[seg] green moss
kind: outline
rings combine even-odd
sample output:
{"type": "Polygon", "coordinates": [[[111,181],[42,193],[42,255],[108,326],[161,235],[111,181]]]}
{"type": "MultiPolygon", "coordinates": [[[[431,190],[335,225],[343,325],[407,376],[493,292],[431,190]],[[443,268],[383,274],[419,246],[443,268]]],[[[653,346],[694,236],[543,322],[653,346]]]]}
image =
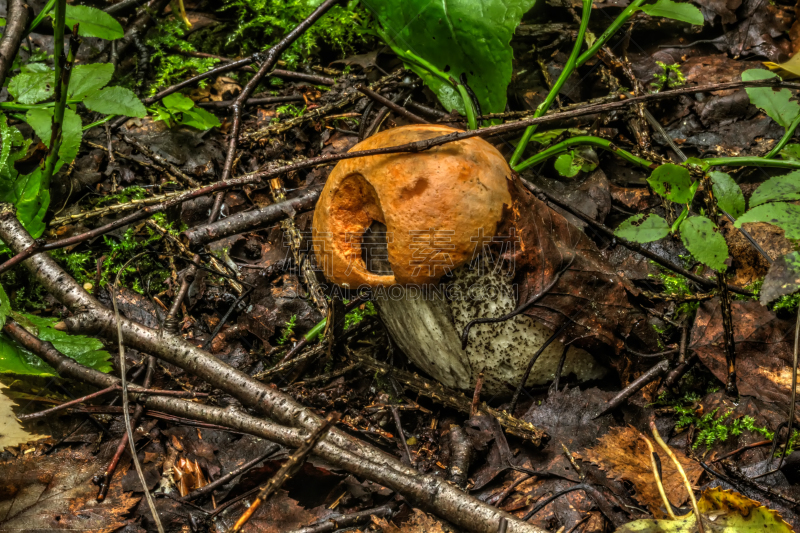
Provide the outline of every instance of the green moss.
{"type": "Polygon", "coordinates": [[[83,284],[92,281],[94,276],[91,271],[93,260],[93,256],[90,251],[82,252],[73,252],[63,248],[52,251],[48,253],[67,270],[79,283],[83,284]]]}
{"type": "Polygon", "coordinates": [[[282,336],[278,339],[277,344],[282,345],[286,344],[291,338],[294,334],[294,327],[296,326],[297,316],[293,315],[286,323],[282,331],[282,336]]]}
{"type": "Polygon", "coordinates": [[[345,318],[345,330],[349,329],[363,321],[366,317],[378,315],[372,303],[373,302],[367,302],[364,306],[363,310],[357,307],[348,313],[345,318]]]}
{"type": "Polygon", "coordinates": [[[777,313],[781,312],[794,314],[800,306],[800,292],[783,296],[774,302],[771,307],[772,307],[773,312],[777,313]]]}
{"type": "Polygon", "coordinates": [[[668,88],[675,88],[683,85],[686,83],[686,79],[680,69],[680,64],[672,64],[668,65],[660,61],[656,61],[656,63],[662,70],[662,72],[654,74],[655,81],[651,82],[651,89],[654,91],[659,91],[668,88]]]}
{"type": "MultiPolygon", "coordinates": [[[[167,288],[163,283],[170,274],[162,265],[157,254],[145,254],[133,261],[123,269],[123,265],[135,256],[147,250],[151,246],[164,239],[159,233],[146,226],[139,231],[132,227],[128,228],[119,240],[104,235],[105,244],[110,247],[103,265],[100,284],[104,286],[114,282],[119,271],[119,284],[142,294],[144,293],[143,283],[148,285],[150,292],[159,292],[167,288]]],[[[177,236],[182,230],[182,225],[166,221],[166,214],[158,213],[153,216],[153,220],[172,235],[177,236]]]]}
{"type": "MultiPolygon", "coordinates": [[[[228,34],[227,45],[239,47],[239,55],[245,55],[266,49],[299,24],[320,4],[322,0],[228,0],[224,6],[236,11],[237,26],[228,34]]],[[[371,44],[374,39],[373,35],[371,14],[357,2],[350,2],[345,9],[338,5],[332,8],[296,41],[281,57],[292,68],[323,49],[331,50],[341,58],[353,52],[359,44],[371,44]]]]}

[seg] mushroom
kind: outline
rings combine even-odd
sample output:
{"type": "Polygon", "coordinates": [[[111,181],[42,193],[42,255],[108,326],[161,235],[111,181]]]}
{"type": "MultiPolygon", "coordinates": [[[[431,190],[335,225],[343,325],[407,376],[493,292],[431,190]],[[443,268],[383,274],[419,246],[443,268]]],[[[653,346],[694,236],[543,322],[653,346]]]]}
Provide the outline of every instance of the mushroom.
{"type": "MultiPolygon", "coordinates": [[[[552,329],[523,314],[501,322],[472,325],[465,348],[460,338],[465,327],[476,318],[499,318],[515,310],[518,304],[510,265],[501,263],[498,253],[486,252],[485,245],[494,241],[512,204],[512,171],[500,153],[484,139],[474,137],[443,145],[420,153],[403,153],[371,156],[340,161],[329,176],[316,207],[313,222],[313,238],[317,262],[329,281],[349,289],[371,289],[380,317],[394,340],[414,364],[449,388],[472,389],[480,372],[485,376],[484,390],[490,394],[509,395],[509,387],[518,385],[532,356],[554,334],[552,329]]],[[[441,125],[415,125],[386,130],[352,147],[352,151],[374,149],[428,139],[457,131],[441,125]]],[[[563,374],[573,373],[581,380],[598,379],[606,372],[585,350],[568,346],[563,374]]],[[[526,385],[544,384],[553,379],[565,346],[556,340],[541,352],[526,385]]]]}

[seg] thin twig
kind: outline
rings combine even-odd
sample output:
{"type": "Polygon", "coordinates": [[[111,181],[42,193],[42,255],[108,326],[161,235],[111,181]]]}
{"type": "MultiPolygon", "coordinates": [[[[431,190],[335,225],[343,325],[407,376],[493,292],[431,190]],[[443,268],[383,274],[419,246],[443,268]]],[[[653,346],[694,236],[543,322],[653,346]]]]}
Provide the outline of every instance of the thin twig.
{"type": "Polygon", "coordinates": [[[673,462],[681,478],[688,493],[692,506],[694,512],[696,516],[699,533],[705,533],[705,529],[702,521],[702,517],[699,511],[692,487],[681,464],[669,446],[664,442],[659,433],[654,419],[651,419],[649,424],[654,438],[659,445],[673,462]]]}
{"type": "Polygon", "coordinates": [[[125,351],[123,342],[122,323],[120,319],[117,301],[118,287],[120,274],[125,271],[129,264],[144,254],[137,254],[125,263],[118,271],[111,289],[111,297],[117,329],[117,336],[119,352],[119,367],[122,392],[123,415],[133,463],[136,469],[149,508],[159,533],[165,533],[158,512],[147,485],[135,447],[135,442],[129,410],[129,404],[128,389],[126,377],[126,370],[125,351]]]}
{"type": "Polygon", "coordinates": [[[185,502],[193,500],[205,495],[209,494],[219,487],[224,485],[236,477],[250,470],[277,452],[281,448],[276,444],[270,444],[262,455],[252,460],[224,475],[212,482],[180,498],[179,501],[185,502]]]}
{"type": "MultiPolygon", "coordinates": [[[[264,76],[272,69],[282,53],[310,27],[340,0],[325,0],[303,21],[267,51],[257,72],[244,87],[232,104],[232,122],[230,132],[230,139],[220,180],[224,182],[230,178],[236,153],[241,125],[241,116],[244,103],[253,92],[264,76]]],[[[223,196],[219,193],[216,199],[209,218],[209,223],[213,222],[218,218],[223,196]]]]}
{"type": "Polygon", "coordinates": [[[96,398],[120,389],[119,385],[113,385],[109,387],[88,395],[66,402],[45,410],[34,413],[18,416],[17,419],[21,421],[27,421],[48,416],[53,413],[96,398]]]}
{"type": "Polygon", "coordinates": [[[669,368],[669,361],[665,359],[661,361],[631,383],[608,402],[604,408],[596,415],[592,418],[596,419],[610,412],[618,407],[628,399],[632,395],[640,390],[645,386],[667,372],[669,368]]]}
{"type": "Polygon", "coordinates": [[[281,487],[285,481],[292,477],[302,466],[306,458],[319,440],[323,438],[330,427],[338,421],[339,415],[333,412],[316,430],[309,435],[303,445],[299,448],[291,455],[278,472],[276,472],[266,485],[260,491],[257,497],[251,504],[249,508],[242,515],[230,531],[234,532],[239,532],[263,502],[265,501],[281,487]]]}
{"type": "Polygon", "coordinates": [[[423,118],[416,115],[405,108],[397,104],[385,97],[363,85],[360,85],[358,90],[373,100],[415,123],[426,124],[430,124],[430,122],[423,118]]]}
{"type": "Polygon", "coordinates": [[[670,503],[667,497],[663,486],[660,459],[656,453],[652,444],[646,436],[640,434],[640,438],[644,441],[651,455],[651,463],[654,479],[666,510],[672,520],[676,519],[670,503]]]}

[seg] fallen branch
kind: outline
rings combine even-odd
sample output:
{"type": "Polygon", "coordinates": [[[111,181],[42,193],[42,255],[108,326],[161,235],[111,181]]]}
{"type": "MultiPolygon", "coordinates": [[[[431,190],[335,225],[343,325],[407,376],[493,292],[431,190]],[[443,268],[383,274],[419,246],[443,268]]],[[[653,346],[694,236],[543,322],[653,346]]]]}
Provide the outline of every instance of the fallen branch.
{"type": "Polygon", "coordinates": [[[5,29],[0,44],[0,87],[5,86],[5,79],[12,65],[19,48],[22,37],[26,27],[28,15],[27,6],[23,0],[9,0],[7,6],[7,17],[5,29]]]}
{"type": "MultiPolygon", "coordinates": [[[[321,419],[289,396],[257,381],[248,375],[227,365],[179,337],[163,331],[156,331],[129,320],[120,318],[127,346],[152,355],[178,366],[237,398],[245,405],[253,407],[286,426],[239,411],[233,411],[169,397],[147,397],[139,400],[148,408],[190,419],[216,424],[261,437],[294,448],[300,447],[308,434],[320,427],[321,419]]],[[[421,475],[397,459],[337,429],[332,429],[314,448],[316,454],[325,460],[351,473],[371,480],[396,491],[425,509],[469,531],[495,533],[501,517],[509,520],[509,532],[544,533],[538,528],[521,522],[514,517],[465,494],[442,479],[429,475],[421,475]]],[[[25,261],[24,265],[43,286],[75,314],[64,321],[71,332],[99,334],[112,341],[118,339],[113,314],[90,295],[48,255],[38,255],[25,261]]],[[[61,374],[104,387],[118,382],[117,378],[84,367],[60,354],[48,343],[43,343],[25,331],[29,338],[26,347],[43,358],[61,374]]],[[[19,250],[30,246],[33,241],[17,220],[13,206],[6,204],[0,206],[0,239],[13,249],[19,250]]],[[[142,389],[131,386],[130,391],[135,398],[142,389]]]]}

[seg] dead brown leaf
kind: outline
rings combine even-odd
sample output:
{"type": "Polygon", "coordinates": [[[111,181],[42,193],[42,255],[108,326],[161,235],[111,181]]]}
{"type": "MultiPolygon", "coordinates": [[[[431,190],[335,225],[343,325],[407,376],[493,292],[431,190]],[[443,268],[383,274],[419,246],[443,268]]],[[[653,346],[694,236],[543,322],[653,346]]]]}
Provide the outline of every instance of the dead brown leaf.
{"type": "Polygon", "coordinates": [[[506,258],[514,268],[515,283],[519,288],[518,302],[523,303],[542,292],[558,277],[554,286],[525,313],[555,330],[569,319],[563,338],[578,339],[585,348],[600,342],[618,349],[623,347],[622,338],[626,338],[643,315],[629,302],[628,294],[635,291],[629,281],[619,276],[614,268],[603,258],[594,242],[582,231],[568,222],[564,217],[533,196],[519,181],[515,180],[510,185],[514,202],[504,221],[504,227],[497,233],[518,240],[514,248],[506,253],[506,258]]]}
{"type": "MultiPolygon", "coordinates": [[[[640,432],[632,427],[612,427],[608,434],[599,439],[599,444],[585,451],[586,458],[600,467],[616,479],[627,481],[634,485],[636,499],[643,504],[656,516],[664,516],[663,504],[654,479],[651,463],[650,453],[646,445],[639,436],[640,432]]],[[[687,500],[688,496],[682,480],[675,466],[666,454],[656,446],[656,452],[661,460],[664,489],[670,502],[677,506],[681,505],[687,500]]],[[[679,460],[692,484],[696,483],[704,471],[700,465],[686,456],[678,450],[672,449],[679,460]]]]}
{"type": "Polygon", "coordinates": [[[108,496],[103,502],[96,501],[97,487],[90,481],[105,465],[87,450],[64,450],[48,456],[28,454],[18,459],[0,464],[0,479],[4,480],[0,486],[0,531],[77,531],[110,532],[124,526],[127,513],[138,503],[139,498],[122,492],[120,483],[112,483],[108,496]]]}
{"type": "MultiPolygon", "coordinates": [[[[755,397],[764,401],[786,404],[790,401],[794,320],[782,320],[755,301],[743,302],[733,302],[732,310],[736,351],[737,385],[741,394],[755,397]]],[[[690,347],[723,384],[727,375],[723,343],[723,328],[719,302],[716,298],[701,304],[695,320],[690,347]]]]}
{"type": "Polygon", "coordinates": [[[372,517],[373,523],[381,533],[446,533],[442,523],[434,517],[423,512],[417,509],[413,509],[414,513],[410,520],[404,523],[399,527],[383,518],[372,517]]]}

